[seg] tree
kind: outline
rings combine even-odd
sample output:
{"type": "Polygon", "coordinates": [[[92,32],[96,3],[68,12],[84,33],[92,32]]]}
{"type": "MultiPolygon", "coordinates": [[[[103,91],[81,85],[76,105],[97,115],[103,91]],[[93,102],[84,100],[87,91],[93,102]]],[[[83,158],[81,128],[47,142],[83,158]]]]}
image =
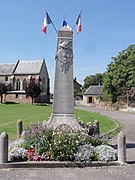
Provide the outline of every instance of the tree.
{"type": "Polygon", "coordinates": [[[87,88],[88,89],[89,86],[92,85],[100,85],[98,84],[102,85],[103,81],[103,78],[104,74],[98,73],[94,75],[92,75],[86,76],[84,80],[83,90],[84,92],[87,88]]]}
{"type": "Polygon", "coordinates": [[[135,87],[133,87],[133,89],[132,87],[130,91],[129,89],[128,96],[128,105],[134,107],[135,107],[135,87]]]}
{"type": "Polygon", "coordinates": [[[135,86],[135,45],[130,45],[128,48],[119,53],[117,57],[112,57],[112,59],[113,61],[109,64],[106,72],[104,77],[103,84],[103,91],[106,95],[107,94],[112,97],[112,102],[123,101],[127,102],[128,92],[131,88],[135,86]]]}
{"type": "Polygon", "coordinates": [[[1,99],[1,103],[3,103],[3,94],[7,93],[6,92],[6,88],[5,84],[1,83],[0,84],[0,93],[1,99]]]}
{"type": "Polygon", "coordinates": [[[26,91],[26,97],[30,97],[29,96],[32,98],[32,105],[34,101],[34,98],[38,97],[40,95],[41,91],[40,87],[36,84],[34,84],[30,85],[25,91],[26,91]]]}

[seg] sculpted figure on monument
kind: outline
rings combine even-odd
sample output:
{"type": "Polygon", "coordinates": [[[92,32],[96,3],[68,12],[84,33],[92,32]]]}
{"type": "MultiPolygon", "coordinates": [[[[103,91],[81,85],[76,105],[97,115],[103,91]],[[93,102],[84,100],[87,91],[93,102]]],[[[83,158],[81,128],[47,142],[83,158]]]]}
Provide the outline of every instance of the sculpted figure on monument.
{"type": "Polygon", "coordinates": [[[64,40],[66,41],[62,41],[60,42],[58,51],[56,55],[56,61],[57,59],[60,63],[60,70],[65,73],[67,73],[67,71],[68,71],[70,67],[73,62],[73,55],[72,48],[72,44],[71,40],[64,40]]]}

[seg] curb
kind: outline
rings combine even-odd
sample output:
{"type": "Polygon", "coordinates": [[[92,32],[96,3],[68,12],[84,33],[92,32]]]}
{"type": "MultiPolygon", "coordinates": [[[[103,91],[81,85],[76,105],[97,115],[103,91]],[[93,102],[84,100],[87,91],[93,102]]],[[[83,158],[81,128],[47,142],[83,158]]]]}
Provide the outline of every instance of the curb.
{"type": "Polygon", "coordinates": [[[25,168],[29,169],[27,168],[77,168],[94,167],[111,166],[118,166],[122,165],[117,161],[107,162],[100,162],[96,161],[91,163],[85,162],[87,163],[79,162],[64,162],[66,161],[61,162],[57,161],[53,161],[39,162],[30,161],[28,162],[22,162],[6,163],[0,164],[0,169],[21,168],[25,169],[25,168]]]}
{"type": "MultiPolygon", "coordinates": [[[[108,136],[119,129],[119,128],[123,128],[123,124],[119,123],[117,120],[113,119],[110,119],[116,123],[116,127],[105,134],[108,136]]],[[[113,135],[113,137],[114,137],[114,136],[113,135]]]]}

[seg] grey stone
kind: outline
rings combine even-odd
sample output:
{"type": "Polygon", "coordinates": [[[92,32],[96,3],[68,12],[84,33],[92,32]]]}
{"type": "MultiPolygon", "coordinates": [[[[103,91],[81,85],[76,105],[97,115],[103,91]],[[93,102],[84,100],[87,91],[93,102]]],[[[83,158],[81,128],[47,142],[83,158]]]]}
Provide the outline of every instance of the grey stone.
{"type": "Polygon", "coordinates": [[[0,164],[5,163],[9,162],[8,161],[8,134],[5,132],[3,132],[0,136],[0,164]]]}
{"type": "Polygon", "coordinates": [[[118,135],[117,141],[118,145],[118,161],[122,164],[126,163],[126,138],[125,134],[121,131],[118,135]]]}
{"type": "Polygon", "coordinates": [[[21,120],[19,119],[17,122],[17,138],[18,140],[21,136],[23,129],[23,124],[21,120]]]}
{"type": "Polygon", "coordinates": [[[74,98],[73,79],[73,49],[72,45],[73,33],[69,28],[65,27],[64,27],[58,31],[57,45],[56,60],[55,78],[54,87],[54,97],[52,114],[50,120],[46,123],[48,127],[52,127],[54,129],[61,125],[62,124],[66,124],[70,126],[74,131],[82,130],[82,128],[79,124],[75,118],[74,111],[74,98]]]}
{"type": "Polygon", "coordinates": [[[99,127],[100,129],[99,125],[99,121],[97,120],[95,120],[94,123],[96,133],[99,134],[100,132],[100,130],[99,127]]]}

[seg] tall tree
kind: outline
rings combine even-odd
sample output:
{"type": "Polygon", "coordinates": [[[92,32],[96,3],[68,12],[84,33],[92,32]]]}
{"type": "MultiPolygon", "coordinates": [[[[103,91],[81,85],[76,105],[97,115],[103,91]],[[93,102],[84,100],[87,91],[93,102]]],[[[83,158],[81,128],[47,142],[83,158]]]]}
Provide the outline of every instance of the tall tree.
{"type": "Polygon", "coordinates": [[[84,91],[91,85],[100,85],[98,84],[102,85],[103,81],[103,78],[104,74],[98,73],[94,75],[92,75],[86,76],[84,80],[83,91],[84,91]]]}
{"type": "Polygon", "coordinates": [[[128,48],[119,53],[117,57],[112,57],[112,59],[113,61],[109,64],[106,72],[104,77],[103,86],[103,92],[109,95],[111,95],[112,99],[112,102],[120,101],[124,101],[127,102],[128,93],[131,88],[135,86],[135,45],[130,45],[128,48]]]}

